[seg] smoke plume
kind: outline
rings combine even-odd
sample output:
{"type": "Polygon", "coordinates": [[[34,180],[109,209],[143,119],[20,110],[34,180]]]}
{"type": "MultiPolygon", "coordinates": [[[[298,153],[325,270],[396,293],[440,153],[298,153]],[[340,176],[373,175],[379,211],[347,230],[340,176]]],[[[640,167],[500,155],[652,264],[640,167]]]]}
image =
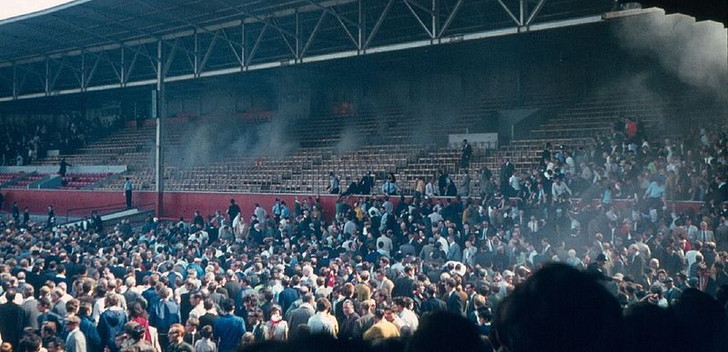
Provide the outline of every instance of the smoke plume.
{"type": "Polygon", "coordinates": [[[625,18],[614,28],[614,32],[626,49],[632,52],[654,58],[667,71],[674,75],[684,83],[710,91],[721,99],[726,99],[726,87],[728,83],[728,70],[726,30],[721,24],[711,21],[695,22],[694,18],[680,14],[663,15],[656,13],[632,18],[625,18]]]}

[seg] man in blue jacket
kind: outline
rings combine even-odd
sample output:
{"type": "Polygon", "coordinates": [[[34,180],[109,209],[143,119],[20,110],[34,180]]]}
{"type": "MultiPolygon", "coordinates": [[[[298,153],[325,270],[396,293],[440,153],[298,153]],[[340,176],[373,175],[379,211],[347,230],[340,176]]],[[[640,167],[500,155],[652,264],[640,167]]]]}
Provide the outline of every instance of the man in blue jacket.
{"type": "Polygon", "coordinates": [[[97,328],[101,343],[100,349],[108,348],[112,352],[120,352],[120,347],[116,345],[116,336],[123,331],[124,327],[128,320],[126,313],[119,305],[119,299],[117,294],[113,293],[109,293],[105,298],[105,303],[107,308],[100,316],[97,328]]]}
{"type": "Polygon", "coordinates": [[[168,287],[164,287],[159,290],[160,300],[152,309],[149,320],[150,324],[158,330],[159,342],[161,346],[166,346],[170,343],[166,333],[173,324],[179,324],[181,320],[179,306],[173,298],[172,300],[172,290],[168,287]]]}
{"type": "Polygon", "coordinates": [[[80,305],[78,315],[80,319],[80,323],[79,327],[81,331],[84,335],[86,339],[87,352],[99,352],[103,351],[100,349],[101,341],[98,331],[94,322],[91,318],[92,307],[90,303],[85,302],[80,305]]]}
{"type": "Polygon", "coordinates": [[[221,304],[222,314],[215,322],[213,328],[213,336],[218,339],[218,348],[219,352],[234,352],[240,343],[242,336],[246,331],[244,320],[240,317],[234,315],[235,305],[233,299],[226,299],[221,304]]]}

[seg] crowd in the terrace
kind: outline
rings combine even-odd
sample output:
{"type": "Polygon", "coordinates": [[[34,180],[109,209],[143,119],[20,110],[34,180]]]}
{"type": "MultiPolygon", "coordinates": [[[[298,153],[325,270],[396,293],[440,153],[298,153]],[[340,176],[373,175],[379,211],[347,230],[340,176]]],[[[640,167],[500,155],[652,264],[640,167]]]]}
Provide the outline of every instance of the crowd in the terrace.
{"type": "Polygon", "coordinates": [[[273,205],[242,209],[232,199],[227,209],[205,217],[199,212],[175,222],[150,218],[139,230],[125,221],[110,228],[94,216],[73,227],[58,227],[53,220],[35,223],[21,217],[16,205],[0,226],[1,281],[0,328],[1,351],[65,350],[70,352],[169,351],[299,350],[479,351],[724,351],[728,346],[728,272],[728,193],[725,176],[727,134],[699,132],[679,143],[668,141],[661,147],[637,141],[638,135],[616,128],[613,135],[600,139],[594,148],[543,150],[543,171],[520,173],[506,160],[498,175],[484,175],[480,181],[481,194],[438,198],[435,184],[425,185],[413,198],[394,195],[345,195],[328,212],[315,197],[277,199],[273,205]],[[704,201],[693,206],[669,203],[673,193],[704,201]],[[591,193],[596,202],[573,199],[591,193]]]}
{"type": "Polygon", "coordinates": [[[16,121],[0,119],[3,129],[0,133],[0,165],[8,165],[19,166],[28,165],[39,158],[44,157],[49,150],[57,150],[61,153],[67,153],[82,147],[90,141],[110,133],[118,122],[114,122],[98,119],[86,119],[80,114],[75,112],[64,115],[52,121],[32,123],[27,122],[25,118],[16,121]]]}

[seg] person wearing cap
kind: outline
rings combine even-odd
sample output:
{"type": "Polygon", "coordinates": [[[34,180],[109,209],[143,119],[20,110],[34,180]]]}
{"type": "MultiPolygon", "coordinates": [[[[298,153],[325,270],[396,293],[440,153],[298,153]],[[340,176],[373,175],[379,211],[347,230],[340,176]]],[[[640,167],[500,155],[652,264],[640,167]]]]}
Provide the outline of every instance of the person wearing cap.
{"type": "Polygon", "coordinates": [[[65,320],[65,326],[68,333],[65,343],[64,352],[87,352],[86,338],[79,328],[81,320],[78,316],[74,315],[69,315],[65,320]]]}
{"type": "Polygon", "coordinates": [[[147,330],[144,326],[134,321],[131,321],[124,325],[124,331],[128,338],[121,350],[123,352],[158,352],[152,344],[145,339],[145,337],[147,330]]]}
{"type": "Polygon", "coordinates": [[[592,262],[587,265],[586,272],[593,276],[595,278],[599,280],[603,280],[608,281],[612,279],[606,275],[604,267],[607,261],[607,259],[604,253],[599,253],[593,262],[592,262]]]}
{"type": "Polygon", "coordinates": [[[665,287],[664,298],[667,300],[668,304],[672,304],[679,299],[680,295],[682,294],[682,290],[674,285],[672,277],[667,277],[663,282],[665,287]]]}

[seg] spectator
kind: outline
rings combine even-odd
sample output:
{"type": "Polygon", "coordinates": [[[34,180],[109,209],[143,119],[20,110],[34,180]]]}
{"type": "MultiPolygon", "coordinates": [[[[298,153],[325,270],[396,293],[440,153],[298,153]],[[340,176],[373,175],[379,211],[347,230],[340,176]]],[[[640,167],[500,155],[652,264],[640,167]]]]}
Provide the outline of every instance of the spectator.
{"type": "Polygon", "coordinates": [[[201,340],[197,341],[194,347],[195,352],[217,352],[217,346],[213,340],[212,327],[208,326],[204,326],[201,331],[201,340]]]}
{"type": "Polygon", "coordinates": [[[119,352],[120,349],[115,340],[118,334],[122,333],[124,326],[128,320],[127,316],[123,310],[119,305],[119,300],[116,293],[111,292],[107,294],[105,298],[106,302],[106,310],[100,315],[97,327],[100,339],[101,339],[101,348],[104,349],[108,348],[112,352],[119,352]]]}
{"type": "Polygon", "coordinates": [[[245,330],[245,321],[241,318],[234,315],[235,307],[234,301],[230,299],[226,299],[222,303],[221,307],[222,311],[222,315],[215,321],[213,328],[213,335],[217,341],[218,350],[221,352],[231,352],[236,350],[239,343],[245,330]]]}
{"type": "Polygon", "coordinates": [[[166,347],[166,352],[194,352],[194,347],[185,342],[184,341],[184,328],[180,323],[175,323],[170,326],[167,335],[169,340],[169,344],[167,348],[166,347]]]}
{"type": "Polygon", "coordinates": [[[336,337],[338,336],[339,328],[338,323],[333,315],[330,314],[331,308],[331,304],[329,300],[325,298],[321,298],[316,301],[316,313],[309,319],[307,324],[311,334],[324,334],[336,337]]]}

